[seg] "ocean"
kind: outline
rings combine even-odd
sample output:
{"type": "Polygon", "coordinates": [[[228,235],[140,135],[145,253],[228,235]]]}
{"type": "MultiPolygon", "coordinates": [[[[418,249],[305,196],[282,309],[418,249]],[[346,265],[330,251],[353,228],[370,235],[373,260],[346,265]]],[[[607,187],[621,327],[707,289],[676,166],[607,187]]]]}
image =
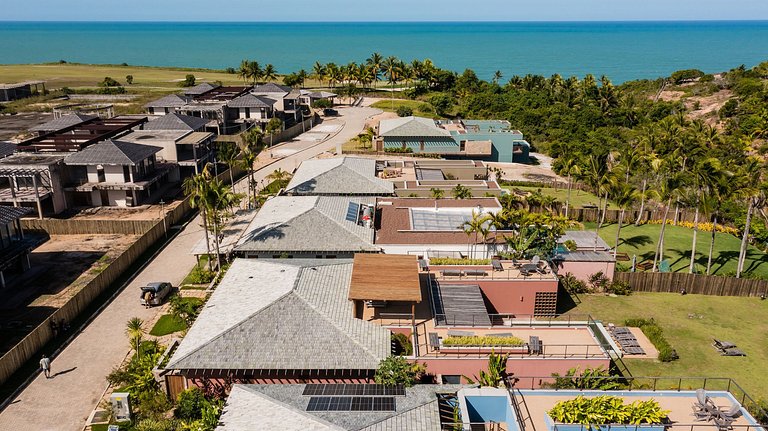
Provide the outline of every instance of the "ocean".
{"type": "Polygon", "coordinates": [[[565,76],[606,75],[615,83],[644,78],[654,79],[680,69],[697,68],[709,73],[725,71],[743,64],[749,67],[768,60],[768,21],[708,22],[509,22],[287,23],[75,22],[0,22],[0,64],[53,62],[61,60],[85,63],[216,68],[237,67],[242,59],[256,60],[263,64],[272,63],[281,74],[303,69],[310,71],[315,61],[343,64],[363,61],[374,52],[407,60],[429,58],[439,67],[459,71],[471,67],[481,78],[490,79],[496,70],[501,71],[505,80],[513,75],[538,74],[549,76],[555,73],[565,76]]]}

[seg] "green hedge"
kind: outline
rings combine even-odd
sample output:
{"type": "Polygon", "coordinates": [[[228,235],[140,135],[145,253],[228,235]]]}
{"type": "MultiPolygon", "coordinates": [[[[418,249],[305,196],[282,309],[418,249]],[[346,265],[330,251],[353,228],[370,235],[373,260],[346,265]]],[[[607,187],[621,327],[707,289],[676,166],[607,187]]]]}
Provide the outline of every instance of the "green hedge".
{"type": "Polygon", "coordinates": [[[680,358],[679,357],[676,351],[669,343],[664,336],[662,328],[657,324],[653,318],[649,319],[636,318],[625,320],[624,326],[639,327],[646,336],[653,344],[659,352],[658,359],[663,362],[670,362],[680,358]]]}
{"type": "Polygon", "coordinates": [[[629,404],[624,404],[624,399],[619,397],[604,395],[591,398],[579,396],[574,399],[558,402],[552,409],[547,412],[549,416],[557,422],[564,423],[589,425],[591,430],[593,425],[616,424],[626,424],[639,425],[644,423],[651,424],[660,424],[668,415],[670,411],[662,410],[658,402],[652,399],[644,401],[639,400],[629,404]]]}
{"type": "Polygon", "coordinates": [[[474,259],[452,258],[446,258],[437,257],[431,258],[429,260],[430,265],[490,265],[491,261],[490,259],[474,259]]]}
{"type": "Polygon", "coordinates": [[[449,336],[443,339],[443,346],[461,346],[476,347],[485,346],[489,347],[502,346],[522,346],[526,343],[522,339],[515,337],[480,336],[449,336]]]}

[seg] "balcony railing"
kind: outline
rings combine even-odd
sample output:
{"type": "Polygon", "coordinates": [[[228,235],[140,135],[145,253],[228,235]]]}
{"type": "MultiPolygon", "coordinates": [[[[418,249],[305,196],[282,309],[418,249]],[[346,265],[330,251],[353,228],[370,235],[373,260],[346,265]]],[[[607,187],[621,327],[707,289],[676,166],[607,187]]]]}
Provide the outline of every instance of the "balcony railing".
{"type": "Polygon", "coordinates": [[[537,353],[531,350],[527,344],[515,346],[434,346],[423,343],[419,345],[419,358],[443,358],[448,357],[453,358],[476,359],[487,358],[491,352],[499,354],[509,353],[511,357],[526,357],[546,359],[608,359],[609,357],[603,347],[596,344],[544,344],[537,353]]]}
{"type": "Polygon", "coordinates": [[[555,315],[551,316],[543,315],[519,314],[491,314],[456,313],[448,315],[442,314],[435,314],[435,326],[462,327],[488,327],[487,323],[489,319],[492,327],[527,327],[531,328],[536,327],[582,327],[592,325],[595,321],[587,314],[581,314],[555,315]]]}
{"type": "MultiPolygon", "coordinates": [[[[677,391],[701,389],[713,391],[724,391],[730,393],[764,428],[768,421],[768,412],[746,392],[743,388],[730,378],[720,377],[648,377],[641,376],[633,377],[614,376],[604,377],[596,377],[588,379],[589,387],[578,386],[585,380],[565,377],[556,378],[551,376],[513,376],[507,384],[517,389],[534,390],[541,388],[568,391],[589,389],[601,386],[605,383],[616,383],[621,384],[617,391],[677,391]],[[565,380],[570,380],[567,388],[560,389],[556,387],[559,380],[561,384],[565,380]]],[[[690,425],[675,425],[675,427],[680,426],[681,430],[690,425]]],[[[712,424],[700,424],[704,426],[709,426],[711,430],[712,424]]]]}
{"type": "Polygon", "coordinates": [[[402,327],[412,327],[414,319],[412,313],[379,313],[376,315],[376,319],[381,326],[402,327]]]}

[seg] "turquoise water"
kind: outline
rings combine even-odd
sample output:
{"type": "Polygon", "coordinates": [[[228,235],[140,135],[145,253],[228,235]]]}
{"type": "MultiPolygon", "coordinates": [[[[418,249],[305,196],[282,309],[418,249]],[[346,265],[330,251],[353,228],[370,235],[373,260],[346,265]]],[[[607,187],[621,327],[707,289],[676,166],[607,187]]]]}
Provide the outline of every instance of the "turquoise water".
{"type": "Polygon", "coordinates": [[[708,72],[724,71],[742,64],[749,66],[768,60],[768,21],[742,22],[665,22],[511,23],[489,22],[455,23],[94,23],[64,23],[0,22],[0,64],[51,62],[62,59],[75,62],[218,68],[235,67],[245,58],[274,64],[279,72],[289,72],[303,68],[310,70],[314,61],[343,63],[363,61],[374,51],[408,60],[430,58],[437,66],[458,71],[472,67],[480,77],[488,79],[498,69],[507,77],[532,73],[548,76],[555,73],[582,76],[588,73],[608,76],[616,83],[634,79],[664,76],[683,68],[698,68],[708,72]]]}

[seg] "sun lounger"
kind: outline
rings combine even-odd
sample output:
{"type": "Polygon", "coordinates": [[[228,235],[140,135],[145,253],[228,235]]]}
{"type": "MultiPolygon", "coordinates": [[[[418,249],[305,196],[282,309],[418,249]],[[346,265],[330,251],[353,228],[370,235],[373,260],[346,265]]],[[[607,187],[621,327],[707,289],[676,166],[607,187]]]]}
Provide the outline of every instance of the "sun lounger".
{"type": "Polygon", "coordinates": [[[631,355],[643,355],[646,353],[645,352],[641,347],[637,346],[638,347],[624,347],[623,349],[626,354],[631,355]]]}
{"type": "Polygon", "coordinates": [[[709,421],[714,418],[713,413],[711,410],[700,406],[698,403],[692,405],[692,408],[695,419],[695,421],[709,421]]]}
{"type": "Polygon", "coordinates": [[[494,271],[503,271],[504,269],[502,264],[500,260],[497,260],[495,259],[491,261],[492,266],[494,271]]]}
{"type": "Polygon", "coordinates": [[[467,276],[487,276],[487,272],[483,270],[465,270],[464,273],[467,276]]]}
{"type": "Polygon", "coordinates": [[[728,349],[724,349],[721,354],[721,355],[726,356],[747,356],[747,354],[743,351],[739,349],[735,348],[732,348],[728,349]]]}
{"type": "Polygon", "coordinates": [[[731,426],[735,419],[721,416],[716,416],[712,418],[712,419],[721,431],[732,429],[732,426],[731,426]]]}
{"type": "Polygon", "coordinates": [[[445,270],[441,271],[441,275],[445,277],[448,276],[459,277],[463,275],[463,271],[461,270],[456,270],[452,269],[450,270],[445,270]]]}
{"type": "Polygon", "coordinates": [[[714,341],[713,345],[717,348],[721,350],[724,350],[733,348],[737,347],[736,345],[728,341],[724,341],[716,339],[713,339],[714,341]]]}
{"type": "Polygon", "coordinates": [[[512,261],[513,267],[517,268],[521,268],[522,266],[522,264],[515,259],[513,257],[512,261]]]}
{"type": "Polygon", "coordinates": [[[729,409],[720,411],[721,416],[727,418],[734,419],[740,415],[741,413],[741,409],[740,405],[736,404],[732,404],[732,405],[729,409]]]}

